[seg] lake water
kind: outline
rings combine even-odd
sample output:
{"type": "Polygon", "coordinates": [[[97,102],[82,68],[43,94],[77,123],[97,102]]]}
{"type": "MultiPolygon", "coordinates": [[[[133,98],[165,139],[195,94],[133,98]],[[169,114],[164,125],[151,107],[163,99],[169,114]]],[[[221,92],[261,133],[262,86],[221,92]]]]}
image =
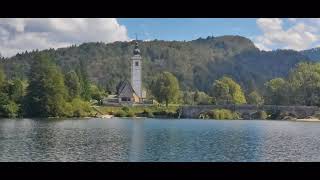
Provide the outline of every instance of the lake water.
{"type": "Polygon", "coordinates": [[[181,162],[190,161],[203,161],[207,162],[222,161],[234,162],[243,161],[320,161],[320,122],[304,122],[244,120],[194,120],[190,119],[178,120],[152,119],[129,119],[111,118],[113,119],[52,120],[40,119],[36,120],[26,119],[0,119],[0,161],[126,161],[177,161],[181,162]]]}

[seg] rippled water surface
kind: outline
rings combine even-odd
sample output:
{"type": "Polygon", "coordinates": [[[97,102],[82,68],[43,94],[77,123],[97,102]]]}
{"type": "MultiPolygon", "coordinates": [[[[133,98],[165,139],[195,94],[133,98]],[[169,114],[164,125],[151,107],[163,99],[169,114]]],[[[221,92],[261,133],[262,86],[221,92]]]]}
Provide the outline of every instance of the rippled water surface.
{"type": "Polygon", "coordinates": [[[0,119],[0,161],[198,161],[296,161],[320,161],[320,123],[314,122],[265,121],[244,121],[238,120],[234,121],[196,120],[130,119],[122,119],[115,118],[111,119],[54,120],[39,119],[35,120],[29,119],[0,119]]]}

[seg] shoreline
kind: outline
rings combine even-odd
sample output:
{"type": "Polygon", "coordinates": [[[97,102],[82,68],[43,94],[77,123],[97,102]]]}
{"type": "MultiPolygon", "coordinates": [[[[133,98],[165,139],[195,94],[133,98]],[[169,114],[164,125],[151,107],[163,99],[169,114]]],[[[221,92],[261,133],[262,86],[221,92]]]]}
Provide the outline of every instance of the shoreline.
{"type": "Polygon", "coordinates": [[[313,118],[311,119],[299,119],[293,120],[291,121],[305,122],[320,122],[320,120],[318,119],[313,118]]]}
{"type": "MultiPolygon", "coordinates": [[[[168,118],[170,117],[165,118],[157,117],[152,118],[148,117],[118,117],[111,115],[109,115],[105,117],[85,117],[88,118],[94,118],[109,119],[114,118],[135,119],[169,119],[179,120],[179,119],[183,120],[184,119],[189,119],[191,118],[168,118]]],[[[315,118],[305,119],[307,118],[304,118],[300,119],[291,119],[286,120],[282,119],[257,119],[255,120],[262,121],[284,121],[301,122],[320,122],[320,120],[315,118]]],[[[206,119],[192,118],[191,119],[197,120],[214,120],[218,121],[225,120],[231,121],[238,120],[252,121],[252,119],[206,119]]]]}
{"type": "MultiPolygon", "coordinates": [[[[282,121],[301,122],[320,122],[320,119],[319,119],[312,117],[308,118],[304,118],[296,119],[297,118],[291,119],[210,119],[192,118],[178,118],[161,116],[151,117],[140,116],[130,117],[124,116],[126,117],[118,117],[113,115],[107,114],[103,114],[105,115],[94,116],[76,117],[48,117],[44,119],[48,119],[90,119],[94,118],[107,119],[117,118],[132,119],[166,119],[181,120],[185,119],[204,120],[214,120],[218,121],[225,120],[231,121],[238,120],[253,121],[251,120],[264,121],[282,121]]],[[[22,117],[17,117],[19,118],[0,118],[0,120],[3,119],[26,119],[22,117]]],[[[35,117],[33,117],[36,119],[39,119],[35,117]]],[[[42,116],[41,120],[43,118],[42,116]]]]}

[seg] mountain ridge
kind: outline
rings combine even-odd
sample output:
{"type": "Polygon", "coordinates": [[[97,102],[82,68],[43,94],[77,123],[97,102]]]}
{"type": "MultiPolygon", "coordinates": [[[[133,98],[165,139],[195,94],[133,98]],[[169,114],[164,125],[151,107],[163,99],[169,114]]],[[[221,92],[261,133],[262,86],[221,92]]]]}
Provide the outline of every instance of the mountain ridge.
{"type": "MultiPolygon", "coordinates": [[[[251,40],[245,37],[227,35],[224,36],[201,38],[189,41],[166,41],[162,40],[144,41],[139,41],[139,46],[143,59],[143,78],[144,86],[148,89],[152,83],[155,74],[162,71],[168,71],[173,73],[178,79],[183,90],[199,90],[208,92],[213,81],[225,75],[229,76],[236,80],[243,87],[245,91],[251,91],[254,89],[262,89],[264,82],[273,78],[286,76],[290,70],[298,63],[304,61],[312,61],[307,54],[292,50],[260,51],[251,40]]],[[[133,53],[134,42],[115,42],[111,43],[93,42],[62,48],[20,53],[10,58],[5,58],[1,63],[8,77],[21,76],[26,76],[30,68],[30,63],[35,55],[41,52],[45,52],[51,55],[63,71],[69,71],[75,69],[82,61],[86,66],[90,79],[110,91],[115,92],[115,88],[118,82],[129,77],[130,59],[133,53]]]]}

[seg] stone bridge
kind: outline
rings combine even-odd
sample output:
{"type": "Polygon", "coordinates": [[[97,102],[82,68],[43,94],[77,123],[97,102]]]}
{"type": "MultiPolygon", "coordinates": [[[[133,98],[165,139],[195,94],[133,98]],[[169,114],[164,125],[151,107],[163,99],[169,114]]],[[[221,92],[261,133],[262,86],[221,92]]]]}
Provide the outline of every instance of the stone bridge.
{"type": "Polygon", "coordinates": [[[247,113],[251,115],[252,114],[258,111],[262,110],[270,113],[283,112],[294,114],[298,117],[301,118],[314,115],[316,112],[320,111],[319,107],[315,106],[288,106],[266,105],[259,106],[253,105],[196,105],[194,106],[181,106],[180,117],[183,118],[198,118],[201,113],[207,112],[214,109],[229,109],[229,110],[238,112],[241,114],[247,113]]]}

